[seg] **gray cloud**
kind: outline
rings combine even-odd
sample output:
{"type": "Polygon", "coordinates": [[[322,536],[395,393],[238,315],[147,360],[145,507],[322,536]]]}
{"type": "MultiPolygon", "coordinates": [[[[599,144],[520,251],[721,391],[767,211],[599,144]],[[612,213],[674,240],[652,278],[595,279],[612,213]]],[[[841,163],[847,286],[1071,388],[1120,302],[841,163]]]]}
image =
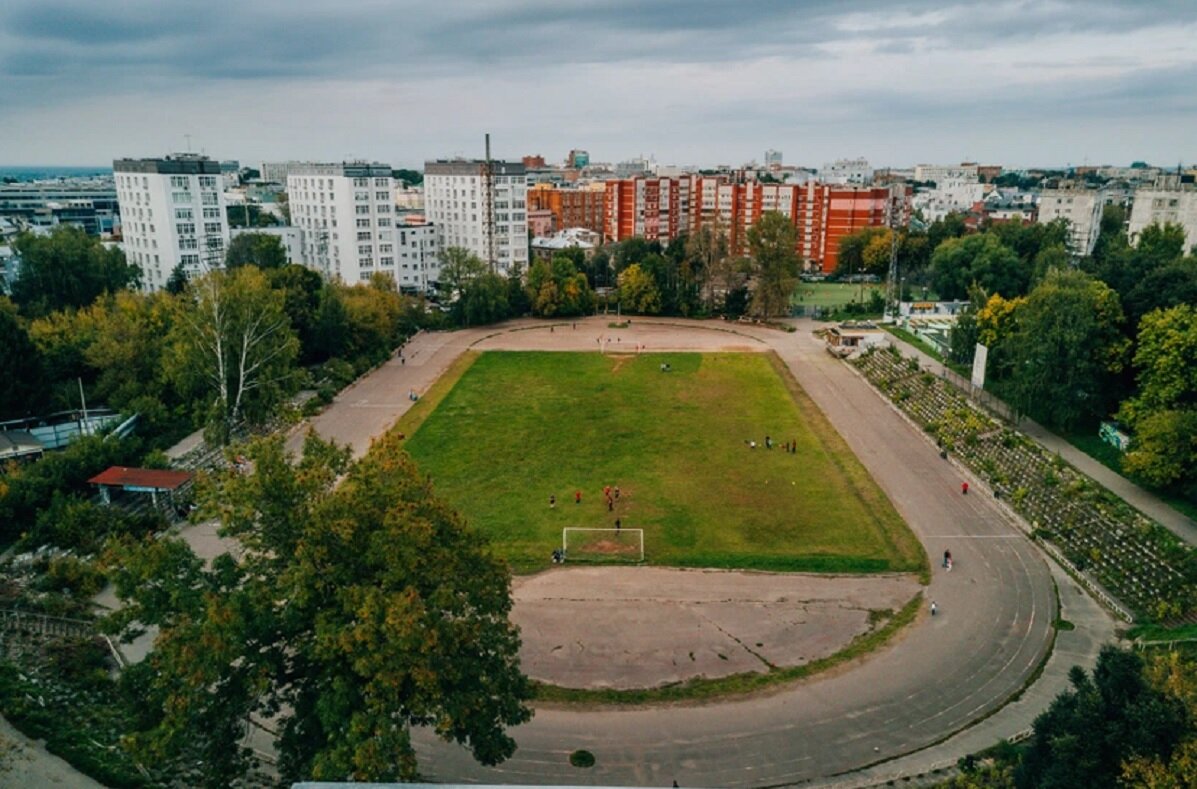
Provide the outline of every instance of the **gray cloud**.
{"type": "MultiPolygon", "coordinates": [[[[267,127],[261,108],[277,99],[282,122],[299,125],[276,134],[293,147],[306,135],[318,149],[338,144],[359,149],[458,144],[457,129],[504,128],[535,143],[554,132],[555,145],[583,144],[590,133],[612,147],[611,159],[645,150],[651,143],[662,158],[672,158],[670,142],[688,156],[732,161],[741,146],[795,134],[803,145],[824,151],[854,137],[843,124],[906,128],[934,120],[956,130],[975,128],[978,138],[1002,123],[1029,124],[1039,131],[1005,143],[1006,155],[1027,157],[1054,118],[1166,118],[1194,132],[1193,78],[1197,57],[1190,43],[1151,46],[1162,30],[1197,29],[1197,4],[1189,0],[1006,0],[999,2],[860,2],[769,0],[732,4],[722,0],[460,0],[440,4],[313,0],[136,0],[99,6],[93,0],[8,0],[0,5],[0,136],[4,149],[31,158],[64,159],[29,132],[42,119],[68,119],[77,107],[80,128],[96,121],[97,105],[118,108],[151,139],[176,136],[180,124],[212,123],[212,141],[266,149],[272,141],[247,138],[245,130],[267,127]]],[[[429,156],[452,152],[444,147],[419,152],[429,156]]],[[[79,141],[99,152],[102,140],[79,141]]],[[[116,139],[136,141],[135,130],[116,139]]]]}

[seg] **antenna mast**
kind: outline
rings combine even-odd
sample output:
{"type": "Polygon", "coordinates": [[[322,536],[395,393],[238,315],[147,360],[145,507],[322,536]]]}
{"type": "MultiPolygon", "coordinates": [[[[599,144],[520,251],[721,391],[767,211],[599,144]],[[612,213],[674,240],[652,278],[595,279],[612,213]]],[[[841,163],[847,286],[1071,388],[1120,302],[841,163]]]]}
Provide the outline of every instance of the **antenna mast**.
{"type": "Polygon", "coordinates": [[[485,226],[484,231],[487,258],[492,274],[496,271],[495,217],[494,210],[494,176],[490,145],[490,134],[485,133],[485,160],[482,170],[482,182],[484,217],[485,226]]]}

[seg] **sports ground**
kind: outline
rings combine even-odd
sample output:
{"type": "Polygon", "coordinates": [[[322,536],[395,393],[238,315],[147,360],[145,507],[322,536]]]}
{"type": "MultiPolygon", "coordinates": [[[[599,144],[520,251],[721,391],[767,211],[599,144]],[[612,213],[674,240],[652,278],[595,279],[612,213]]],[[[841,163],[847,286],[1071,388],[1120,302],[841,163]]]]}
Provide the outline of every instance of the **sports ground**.
{"type": "MultiPolygon", "coordinates": [[[[614,542],[632,542],[631,530],[643,529],[646,562],[653,565],[786,571],[859,572],[920,571],[923,552],[895,510],[839,436],[772,353],[583,353],[491,351],[467,356],[426,398],[423,409],[399,427],[410,435],[406,450],[433,480],[438,494],[448,499],[518,572],[546,568],[565,527],[613,528],[617,519],[626,533],[600,533],[613,555],[620,555],[614,542]]],[[[575,560],[573,546],[586,547],[575,532],[566,559],[575,560]]]]}

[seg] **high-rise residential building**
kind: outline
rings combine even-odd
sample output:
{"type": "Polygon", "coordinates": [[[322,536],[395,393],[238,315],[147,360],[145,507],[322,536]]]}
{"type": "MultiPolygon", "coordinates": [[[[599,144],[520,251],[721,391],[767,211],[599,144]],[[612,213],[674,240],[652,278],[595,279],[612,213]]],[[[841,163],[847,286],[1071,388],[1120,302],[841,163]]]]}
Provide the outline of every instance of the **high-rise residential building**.
{"type": "Polygon", "coordinates": [[[869,227],[904,226],[909,222],[911,189],[903,184],[880,187],[864,187],[816,182],[797,184],[732,183],[725,179],[705,177],[695,180],[692,231],[717,217],[728,235],[730,248],[737,254],[747,253],[747,233],[765,212],[777,212],[789,219],[796,229],[796,248],[806,267],[830,273],[837,267],[839,244],[844,237],[869,227]]]}
{"type": "Polygon", "coordinates": [[[619,241],[636,236],[666,242],[689,230],[690,226],[691,192],[692,176],[666,177],[640,177],[606,181],[604,207],[605,214],[604,234],[607,239],[619,241]]]}
{"type": "Polygon", "coordinates": [[[425,162],[425,216],[440,228],[439,241],[441,251],[449,247],[465,248],[489,264],[499,273],[507,274],[514,266],[526,271],[528,264],[527,202],[527,171],[522,163],[492,160],[489,165],[483,160],[438,160],[425,162]]]}
{"type": "Polygon", "coordinates": [[[117,159],[113,166],[122,225],[122,245],[128,260],[141,268],[143,290],[154,291],[163,288],[175,268],[181,265],[186,276],[191,277],[223,266],[229,237],[219,162],[197,154],[177,154],[159,159],[117,159]]]}
{"type": "MultiPolygon", "coordinates": [[[[563,230],[571,228],[583,228],[602,234],[604,230],[605,214],[605,190],[602,184],[596,184],[574,188],[560,187],[544,184],[529,188],[527,194],[527,205],[530,217],[533,211],[550,211],[552,216],[552,229],[563,230]]],[[[533,233],[537,235],[547,235],[547,233],[533,233]]]]}
{"type": "Polygon", "coordinates": [[[1105,196],[1101,190],[1085,189],[1044,189],[1040,194],[1038,209],[1038,222],[1046,224],[1061,218],[1069,222],[1069,252],[1075,256],[1086,256],[1092,253],[1100,232],[1100,222],[1105,202],[1105,196]]]}
{"type": "Polygon", "coordinates": [[[401,288],[424,290],[439,278],[439,258],[436,252],[436,229],[430,224],[407,225],[396,220],[395,187],[390,164],[350,162],[299,164],[290,168],[287,184],[292,223],[303,232],[302,247],[303,263],[330,278],[350,284],[369,280],[376,272],[390,275],[401,288]]]}
{"type": "Polygon", "coordinates": [[[939,165],[919,164],[914,169],[914,180],[920,182],[933,182],[937,184],[946,181],[962,182],[979,180],[979,166],[974,163],[964,163],[959,165],[939,165]]]}
{"type": "Polygon", "coordinates": [[[767,169],[780,169],[783,165],[783,155],[782,151],[771,149],[767,149],[764,155],[764,164],[767,169]]]}
{"type": "Polygon", "coordinates": [[[1185,235],[1184,248],[1187,253],[1197,249],[1197,192],[1190,183],[1186,189],[1177,185],[1173,188],[1147,187],[1136,190],[1129,220],[1128,231],[1132,243],[1137,243],[1140,234],[1149,225],[1170,223],[1180,225],[1185,235]]]}

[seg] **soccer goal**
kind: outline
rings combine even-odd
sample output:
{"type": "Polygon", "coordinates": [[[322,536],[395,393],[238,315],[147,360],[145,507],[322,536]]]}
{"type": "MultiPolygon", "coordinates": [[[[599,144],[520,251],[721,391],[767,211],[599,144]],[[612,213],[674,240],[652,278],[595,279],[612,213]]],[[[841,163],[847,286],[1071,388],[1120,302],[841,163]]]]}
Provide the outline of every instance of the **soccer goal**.
{"type": "Polygon", "coordinates": [[[644,541],[643,530],[638,528],[595,528],[567,527],[563,529],[562,546],[565,561],[570,562],[610,563],[617,562],[644,562],[644,541]]]}

